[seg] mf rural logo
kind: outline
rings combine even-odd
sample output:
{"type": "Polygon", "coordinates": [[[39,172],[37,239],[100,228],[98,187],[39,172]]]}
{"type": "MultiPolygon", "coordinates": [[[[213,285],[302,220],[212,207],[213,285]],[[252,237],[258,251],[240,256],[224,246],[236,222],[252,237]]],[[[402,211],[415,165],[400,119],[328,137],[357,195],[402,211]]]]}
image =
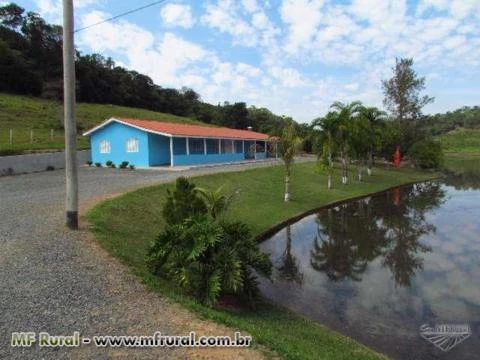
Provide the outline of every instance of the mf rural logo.
{"type": "Polygon", "coordinates": [[[458,325],[448,324],[443,324],[432,326],[425,324],[420,327],[420,335],[426,340],[430,342],[438,348],[446,352],[450,350],[471,336],[471,329],[469,325],[465,324],[458,325]]]}

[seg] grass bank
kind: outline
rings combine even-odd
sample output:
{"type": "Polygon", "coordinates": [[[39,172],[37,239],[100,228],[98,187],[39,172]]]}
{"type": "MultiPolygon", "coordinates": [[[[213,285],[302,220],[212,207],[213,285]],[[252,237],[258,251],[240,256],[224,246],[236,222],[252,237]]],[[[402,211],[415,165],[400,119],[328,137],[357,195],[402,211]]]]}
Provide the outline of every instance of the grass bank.
{"type": "MultiPolygon", "coordinates": [[[[64,148],[63,113],[63,106],[61,102],[24,96],[0,93],[0,152],[18,153],[35,150],[55,150],[64,148]],[[10,129],[13,129],[13,144],[10,144],[10,129]],[[31,142],[31,130],[33,130],[33,142],[31,142]],[[51,129],[55,130],[51,138],[51,129]]],[[[192,119],[169,114],[134,108],[105,104],[98,104],[78,103],[76,109],[77,126],[80,134],[77,139],[79,149],[89,148],[88,138],[81,136],[81,132],[94,126],[108,118],[115,116],[138,118],[184,123],[201,123],[192,119]]]]}
{"type": "MultiPolygon", "coordinates": [[[[383,359],[383,356],[350,339],[267,301],[263,302],[256,311],[240,310],[212,309],[203,306],[186,296],[172,284],[149,274],[144,264],[144,256],[151,241],[163,228],[165,224],[161,215],[167,189],[172,187],[172,183],[144,188],[104,202],[93,208],[87,215],[98,240],[104,248],[127,264],[148,286],[162,294],[170,297],[204,317],[239,329],[251,334],[255,342],[273,350],[286,359],[383,359]]],[[[340,174],[337,168],[334,175],[335,189],[326,190],[326,174],[318,174],[315,163],[304,163],[295,165],[293,173],[292,192],[292,201],[286,204],[283,200],[283,168],[279,166],[196,177],[194,181],[198,186],[213,189],[223,185],[226,193],[239,192],[232,206],[225,216],[248,223],[254,234],[258,235],[274,225],[300,213],[329,203],[370,193],[408,182],[419,181],[435,176],[435,174],[417,172],[410,169],[375,169],[373,177],[368,177],[361,183],[353,179],[349,185],[343,186],[339,182],[340,174]]]]}
{"type": "Polygon", "coordinates": [[[480,129],[466,129],[460,128],[455,130],[454,130],[440,136],[439,135],[439,139],[442,144],[443,149],[447,157],[463,157],[480,156],[480,129]]]}

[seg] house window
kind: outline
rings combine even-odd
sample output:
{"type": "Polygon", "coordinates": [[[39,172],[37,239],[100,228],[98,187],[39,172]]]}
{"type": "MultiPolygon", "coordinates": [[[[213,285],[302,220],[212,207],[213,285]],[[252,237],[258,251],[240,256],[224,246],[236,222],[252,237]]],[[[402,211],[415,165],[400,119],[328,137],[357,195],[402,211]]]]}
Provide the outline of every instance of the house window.
{"type": "Polygon", "coordinates": [[[132,138],[131,138],[127,140],[126,145],[126,151],[129,153],[139,152],[139,143],[138,139],[132,138]]]}
{"type": "Polygon", "coordinates": [[[235,153],[242,153],[243,151],[243,141],[241,140],[235,140],[235,153]]]}
{"type": "Polygon", "coordinates": [[[189,143],[189,153],[192,154],[204,154],[204,143],[203,139],[194,138],[190,138],[188,139],[189,143]]]}
{"type": "Polygon", "coordinates": [[[207,146],[207,154],[218,154],[219,152],[219,141],[216,139],[208,139],[206,140],[207,146]]]}
{"type": "Polygon", "coordinates": [[[224,154],[228,154],[233,153],[233,147],[232,140],[221,139],[221,153],[224,154]]]}
{"type": "Polygon", "coordinates": [[[110,141],[106,140],[102,140],[99,145],[100,149],[100,153],[105,154],[107,154],[111,152],[111,148],[110,141]]]}

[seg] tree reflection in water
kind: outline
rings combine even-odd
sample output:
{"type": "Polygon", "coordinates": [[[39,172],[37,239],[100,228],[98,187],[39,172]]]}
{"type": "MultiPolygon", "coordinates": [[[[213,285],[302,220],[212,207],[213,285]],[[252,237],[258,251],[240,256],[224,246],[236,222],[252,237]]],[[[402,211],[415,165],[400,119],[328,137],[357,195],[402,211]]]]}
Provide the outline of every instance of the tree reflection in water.
{"type": "Polygon", "coordinates": [[[434,226],[428,223],[425,217],[426,212],[438,207],[442,204],[445,194],[438,183],[424,183],[396,189],[384,195],[367,198],[320,211],[317,215],[317,232],[310,255],[310,263],[313,269],[326,274],[329,279],[336,282],[346,280],[360,281],[362,273],[366,271],[368,263],[379,257],[382,257],[382,264],[391,271],[395,283],[400,286],[408,286],[416,271],[423,268],[423,259],[421,255],[432,250],[420,241],[421,236],[435,231],[434,226]]]}
{"type": "Polygon", "coordinates": [[[286,231],[286,238],[287,242],[286,244],[286,248],[278,262],[280,263],[276,268],[281,279],[286,281],[293,282],[299,284],[303,284],[303,273],[300,272],[297,260],[292,253],[292,245],[291,226],[287,226],[286,231]]]}

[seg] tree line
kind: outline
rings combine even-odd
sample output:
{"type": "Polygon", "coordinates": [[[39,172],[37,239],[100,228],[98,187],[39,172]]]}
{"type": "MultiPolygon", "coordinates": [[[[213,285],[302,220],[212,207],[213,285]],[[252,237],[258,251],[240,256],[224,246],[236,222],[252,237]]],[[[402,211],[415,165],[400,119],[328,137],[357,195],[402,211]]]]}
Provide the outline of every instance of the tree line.
{"type": "MultiPolygon", "coordinates": [[[[247,107],[246,102],[227,103],[214,105],[203,102],[200,95],[192,89],[186,87],[179,89],[165,88],[154,83],[151,78],[143,74],[116,65],[112,58],[107,58],[99,54],[83,54],[77,50],[76,55],[76,93],[78,102],[113,104],[140,108],[195,118],[202,122],[241,129],[251,126],[257,131],[276,134],[287,124],[294,121],[290,118],[276,115],[266,108],[247,107]]],[[[49,24],[37,13],[28,11],[13,3],[0,6],[0,91],[4,92],[28,95],[57,100],[63,99],[62,30],[61,26],[49,24]]]]}
{"type": "Polygon", "coordinates": [[[327,114],[314,120],[308,125],[302,125],[300,129],[303,134],[292,124],[283,130],[279,143],[280,152],[285,165],[285,202],[290,200],[291,169],[296,155],[301,148],[299,144],[303,144],[303,150],[308,146],[312,152],[317,154],[321,170],[327,173],[327,186],[330,190],[333,186],[333,172],[335,159],[339,162],[341,167],[341,184],[346,185],[349,181],[349,169],[352,164],[356,165],[358,181],[364,181],[364,168],[371,177],[375,158],[381,158],[390,162],[396,153],[399,160],[407,155],[414,164],[424,168],[436,168],[442,164],[443,154],[440,144],[425,131],[422,110],[424,106],[434,101],[434,98],[422,94],[425,89],[425,78],[418,75],[413,68],[413,58],[396,59],[392,77],[381,82],[384,95],[384,104],[390,114],[376,107],[369,106],[357,101],[348,103],[334,102],[327,114]]]}

